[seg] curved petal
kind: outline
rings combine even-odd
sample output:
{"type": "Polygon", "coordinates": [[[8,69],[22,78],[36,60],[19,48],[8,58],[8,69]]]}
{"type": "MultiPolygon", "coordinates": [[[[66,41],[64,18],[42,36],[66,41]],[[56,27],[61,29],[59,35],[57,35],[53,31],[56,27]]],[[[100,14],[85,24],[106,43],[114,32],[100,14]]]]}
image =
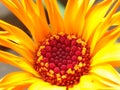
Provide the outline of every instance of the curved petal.
{"type": "Polygon", "coordinates": [[[112,21],[113,19],[114,21],[113,25],[120,25],[120,20],[119,22],[120,18],[120,12],[115,13],[112,17],[112,21]]]}
{"type": "Polygon", "coordinates": [[[101,82],[111,87],[119,87],[120,89],[120,75],[111,65],[107,64],[105,64],[101,65],[92,67],[92,69],[90,71],[91,73],[97,75],[102,78],[103,78],[103,82],[102,80],[101,82]],[[106,81],[107,81],[107,82],[106,83],[106,81]]]}
{"type": "Polygon", "coordinates": [[[87,10],[88,10],[94,5],[95,1],[96,0],[89,0],[89,2],[87,10]]]}
{"type": "Polygon", "coordinates": [[[64,27],[62,17],[60,14],[57,4],[57,0],[45,0],[47,10],[50,22],[53,32],[57,33],[62,32],[64,31],[64,27]]]}
{"type": "Polygon", "coordinates": [[[99,64],[108,63],[112,64],[116,66],[120,66],[120,43],[117,43],[117,44],[110,46],[112,45],[108,46],[107,45],[104,49],[103,47],[99,52],[98,51],[94,57],[93,55],[93,58],[91,60],[91,66],[94,66],[99,64]]]}
{"type": "MultiPolygon", "coordinates": [[[[111,8],[111,10],[107,13],[106,17],[104,17],[103,21],[100,23],[96,29],[93,34],[90,38],[88,42],[89,42],[89,43],[92,47],[91,48],[91,52],[92,52],[96,44],[100,39],[100,38],[104,37],[104,33],[105,35],[106,33],[110,27],[115,25],[116,22],[116,25],[120,25],[117,23],[120,17],[120,16],[119,16],[116,14],[114,14],[117,10],[120,4],[120,1],[117,1],[111,8]]],[[[116,28],[117,29],[120,27],[116,28]]]]}
{"type": "Polygon", "coordinates": [[[101,88],[105,87],[105,85],[101,83],[95,81],[95,79],[93,79],[92,75],[86,75],[82,76],[79,83],[72,88],[69,88],[69,90],[90,90],[88,89],[95,90],[99,90],[101,88]]]}
{"type": "Polygon", "coordinates": [[[18,53],[19,54],[31,63],[33,63],[33,57],[34,57],[32,52],[26,49],[27,48],[23,46],[15,43],[7,39],[0,36],[0,45],[11,49],[18,53]]]}
{"type": "Polygon", "coordinates": [[[88,1],[89,0],[68,0],[65,10],[64,17],[65,31],[65,33],[71,34],[70,33],[74,34],[72,33],[76,34],[80,36],[83,30],[82,29],[84,25],[85,15],[87,7],[88,1]]]}
{"type": "MultiPolygon", "coordinates": [[[[8,89],[4,89],[7,90],[13,90],[16,88],[22,87],[20,90],[21,90],[21,89],[27,87],[25,86],[33,83],[36,82],[37,78],[36,80],[35,77],[31,74],[26,72],[20,71],[16,72],[13,72],[8,74],[3,78],[0,80],[0,89],[3,88],[10,88],[8,89]]],[[[15,89],[17,90],[19,90],[19,89],[15,89]]]]}
{"type": "Polygon", "coordinates": [[[8,52],[2,51],[0,49],[0,61],[6,63],[7,63],[16,67],[21,68],[21,69],[31,73],[37,76],[39,76],[35,70],[32,64],[31,64],[27,61],[25,61],[27,60],[21,57],[17,56],[16,56],[8,52]]]}
{"type": "Polygon", "coordinates": [[[41,82],[39,79],[39,81],[31,85],[28,89],[29,90],[66,90],[66,87],[64,86],[58,86],[52,85],[48,83],[41,80],[41,82]]]}
{"type": "MultiPolygon", "coordinates": [[[[33,51],[34,51],[35,47],[33,42],[31,38],[22,30],[21,29],[7,23],[1,20],[0,21],[0,27],[6,31],[8,31],[8,33],[9,33],[17,38],[20,42],[15,42],[23,45],[25,46],[23,47],[25,47],[33,51]],[[28,43],[25,43],[26,42],[28,43]]],[[[13,41],[14,41],[14,40],[13,39],[13,41]]]]}
{"type": "Polygon", "coordinates": [[[46,22],[45,20],[44,22],[44,18],[43,20],[41,16],[40,18],[40,15],[36,12],[39,12],[39,9],[37,9],[38,7],[36,6],[37,4],[33,2],[35,1],[31,0],[6,0],[8,1],[4,0],[1,0],[2,3],[7,6],[8,9],[10,9],[10,11],[14,13],[22,22],[28,29],[32,35],[33,38],[36,44],[40,43],[38,42],[44,39],[47,35],[49,32],[49,28],[46,22]]]}
{"type": "Polygon", "coordinates": [[[102,22],[104,17],[110,8],[111,6],[115,1],[116,0],[105,0],[93,6],[88,12],[86,16],[85,24],[84,29],[84,31],[82,35],[83,35],[82,38],[85,39],[86,43],[89,39],[93,34],[96,28],[97,27],[98,27],[101,22],[102,22]]]}
{"type": "Polygon", "coordinates": [[[98,43],[97,41],[96,46],[92,45],[91,44],[91,49],[94,49],[92,50],[91,51],[92,55],[94,55],[98,52],[100,52],[98,51],[105,47],[112,45],[116,42],[119,37],[120,33],[120,28],[119,30],[120,27],[117,27],[113,29],[114,30],[109,31],[105,34],[104,35],[99,41],[98,39],[98,43]]]}

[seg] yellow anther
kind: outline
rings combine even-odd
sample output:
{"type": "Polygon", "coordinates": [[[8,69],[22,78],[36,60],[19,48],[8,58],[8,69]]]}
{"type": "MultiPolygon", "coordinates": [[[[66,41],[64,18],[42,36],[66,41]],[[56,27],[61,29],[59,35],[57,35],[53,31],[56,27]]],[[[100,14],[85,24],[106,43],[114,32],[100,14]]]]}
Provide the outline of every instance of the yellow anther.
{"type": "Polygon", "coordinates": [[[69,69],[67,71],[68,74],[72,73],[72,71],[73,70],[69,69]]]}
{"type": "Polygon", "coordinates": [[[57,78],[57,81],[61,81],[61,78],[57,78]]]}
{"type": "Polygon", "coordinates": [[[82,46],[85,46],[86,44],[87,43],[83,41],[81,42],[82,46]]]}
{"type": "Polygon", "coordinates": [[[45,67],[48,67],[49,66],[48,63],[45,63],[45,67]]]}
{"type": "Polygon", "coordinates": [[[51,73],[49,74],[54,74],[54,71],[52,70],[48,71],[51,73]]]}
{"type": "Polygon", "coordinates": [[[65,79],[66,77],[66,75],[63,75],[61,78],[65,79]]]}
{"type": "Polygon", "coordinates": [[[79,68],[78,65],[75,65],[74,68],[76,70],[80,69],[79,68]]]}
{"type": "Polygon", "coordinates": [[[53,77],[53,74],[52,74],[48,72],[47,71],[47,75],[51,77],[53,77]]]}
{"type": "Polygon", "coordinates": [[[80,62],[78,66],[81,67],[83,66],[82,62],[80,62]]]}
{"type": "Polygon", "coordinates": [[[71,35],[72,40],[73,39],[76,39],[76,36],[75,35],[71,35]]]}
{"type": "Polygon", "coordinates": [[[53,40],[55,38],[52,36],[51,35],[50,40],[53,40]]]}
{"type": "Polygon", "coordinates": [[[44,46],[40,46],[39,51],[40,51],[46,47],[44,46]]]}
{"type": "Polygon", "coordinates": [[[45,41],[46,45],[50,45],[49,44],[48,40],[46,43],[45,41]]]}
{"type": "Polygon", "coordinates": [[[69,35],[66,37],[70,40],[73,38],[71,37],[73,36],[69,35]]]}
{"type": "Polygon", "coordinates": [[[55,37],[58,41],[59,37],[58,34],[57,36],[56,34],[55,37]]]}
{"type": "Polygon", "coordinates": [[[44,63],[42,62],[39,64],[42,66],[44,66],[44,63]]]}
{"type": "Polygon", "coordinates": [[[79,45],[82,41],[81,39],[77,39],[76,41],[79,45]]]}
{"type": "Polygon", "coordinates": [[[61,75],[60,74],[56,74],[56,77],[61,77],[61,75]]]}
{"type": "Polygon", "coordinates": [[[82,59],[82,58],[83,57],[79,56],[77,57],[80,62],[82,59]]]}
{"type": "Polygon", "coordinates": [[[86,48],[84,46],[82,50],[82,55],[85,55],[86,51],[86,48]]]}
{"type": "Polygon", "coordinates": [[[59,35],[64,36],[62,35],[66,35],[62,32],[60,32],[59,35]]]}
{"type": "Polygon", "coordinates": [[[70,69],[68,69],[67,72],[69,74],[74,74],[75,72],[70,69]]]}
{"type": "Polygon", "coordinates": [[[37,56],[40,56],[41,54],[42,53],[38,51],[37,54],[37,56]]]}
{"type": "Polygon", "coordinates": [[[42,54],[37,60],[37,62],[40,62],[43,58],[42,54]]]}
{"type": "Polygon", "coordinates": [[[83,66],[86,66],[86,63],[83,63],[83,66]]]}

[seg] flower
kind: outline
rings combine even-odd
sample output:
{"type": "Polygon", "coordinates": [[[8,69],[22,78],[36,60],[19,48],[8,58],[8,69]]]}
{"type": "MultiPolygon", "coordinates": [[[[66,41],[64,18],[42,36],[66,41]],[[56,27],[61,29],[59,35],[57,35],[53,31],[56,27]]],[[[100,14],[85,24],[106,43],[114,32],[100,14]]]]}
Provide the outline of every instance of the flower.
{"type": "Polygon", "coordinates": [[[0,29],[1,27],[0,36],[0,45],[11,49],[18,53],[18,55],[13,54],[2,50],[0,50],[0,61],[6,63],[10,64],[19,68],[23,70],[21,71],[13,72],[8,74],[0,80],[0,88],[7,90],[22,90],[26,88],[29,90],[79,90],[83,90],[94,89],[92,90],[101,89],[120,89],[120,75],[113,67],[120,67],[120,43],[115,41],[119,38],[120,32],[120,11],[116,12],[120,4],[120,0],[114,1],[116,0],[104,0],[94,5],[95,0],[68,0],[65,10],[64,17],[62,18],[59,11],[58,5],[56,0],[44,0],[49,18],[50,24],[47,21],[44,8],[42,4],[42,0],[36,0],[35,2],[32,0],[1,0],[1,2],[9,8],[11,12],[13,12],[16,16],[28,29],[30,33],[31,37],[22,30],[16,26],[12,25],[0,20],[0,29]]]}

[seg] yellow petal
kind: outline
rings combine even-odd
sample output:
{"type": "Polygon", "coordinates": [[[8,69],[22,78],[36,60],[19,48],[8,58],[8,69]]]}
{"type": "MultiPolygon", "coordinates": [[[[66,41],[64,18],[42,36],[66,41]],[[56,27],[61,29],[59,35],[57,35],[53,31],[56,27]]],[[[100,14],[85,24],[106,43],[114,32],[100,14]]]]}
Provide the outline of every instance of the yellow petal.
{"type": "Polygon", "coordinates": [[[120,74],[111,65],[108,64],[103,64],[104,65],[94,66],[94,67],[92,67],[92,69],[90,71],[93,74],[98,75],[100,77],[104,78],[105,80],[102,81],[107,84],[106,85],[109,84],[109,86],[116,87],[120,86],[120,74]],[[104,82],[106,80],[107,82],[104,82]],[[108,81],[109,81],[109,82],[108,81]]]}
{"type": "Polygon", "coordinates": [[[34,58],[33,53],[34,52],[29,51],[31,50],[25,49],[27,48],[23,46],[15,43],[7,39],[0,36],[0,45],[8,48],[13,50],[22,56],[31,63],[33,63],[33,56],[34,58]]]}
{"type": "Polygon", "coordinates": [[[88,12],[86,16],[85,26],[84,31],[82,35],[83,35],[82,38],[86,40],[84,41],[88,41],[89,39],[93,34],[97,26],[98,28],[99,24],[103,21],[102,20],[111,6],[114,2],[114,0],[105,0],[93,6],[88,12]]]}
{"type": "Polygon", "coordinates": [[[120,61],[120,43],[118,43],[113,45],[107,46],[103,48],[98,52],[97,52],[95,56],[93,56],[93,58],[91,60],[91,66],[92,66],[105,63],[109,63],[113,64],[111,63],[115,64],[116,62],[116,67],[118,65],[119,67],[120,61]]]}
{"type": "Polygon", "coordinates": [[[94,5],[95,1],[96,0],[89,0],[89,2],[87,10],[88,10],[94,5]]]}
{"type": "Polygon", "coordinates": [[[103,48],[114,44],[119,37],[120,34],[120,29],[119,29],[120,27],[115,28],[113,30],[108,31],[100,40],[99,39],[97,43],[96,46],[93,46],[91,45],[91,49],[94,48],[93,51],[91,50],[91,53],[94,55],[94,54],[96,54],[96,52],[97,52],[103,48]],[[93,53],[92,53],[93,52],[93,53]]]}
{"type": "Polygon", "coordinates": [[[20,71],[16,72],[13,72],[8,74],[3,78],[1,79],[0,84],[0,88],[10,87],[13,86],[11,87],[17,86],[30,84],[36,81],[38,79],[34,79],[36,78],[31,74],[26,72],[20,71]]]}
{"type": "Polygon", "coordinates": [[[115,13],[112,17],[112,20],[114,20],[114,24],[112,25],[120,25],[120,20],[119,22],[120,18],[120,12],[115,13]]]}
{"type": "Polygon", "coordinates": [[[52,85],[48,83],[41,80],[39,80],[39,81],[31,85],[28,89],[29,90],[66,90],[66,87],[64,86],[60,86],[52,85]]]}
{"type": "MultiPolygon", "coordinates": [[[[49,32],[49,28],[47,24],[47,22],[45,18],[45,17],[40,15],[39,9],[36,3],[32,0],[21,0],[21,2],[23,6],[23,10],[25,10],[24,14],[27,14],[27,19],[30,21],[27,26],[30,25],[32,26],[33,32],[33,37],[36,43],[39,44],[39,42],[43,40],[47,35],[49,32]]],[[[28,29],[32,29],[30,28],[28,27],[28,29]]]]}
{"type": "Polygon", "coordinates": [[[59,10],[57,5],[57,1],[55,0],[45,0],[47,10],[50,22],[50,23],[52,27],[53,32],[58,33],[62,31],[64,31],[63,21],[61,16],[59,12],[59,10]]]}
{"type": "Polygon", "coordinates": [[[85,0],[68,0],[65,10],[64,19],[65,29],[65,33],[69,33],[67,34],[71,33],[75,33],[80,32],[80,33],[83,31],[80,31],[80,28],[82,28],[84,24],[84,18],[85,12],[87,10],[82,10],[86,5],[85,0]],[[75,27],[76,22],[75,22],[77,19],[77,27],[75,27]],[[82,20],[83,21],[80,20],[81,18],[82,20]],[[82,14],[81,16],[79,15],[82,14]],[[83,11],[84,13],[82,13],[83,11]]]}
{"type": "MultiPolygon", "coordinates": [[[[96,44],[99,40],[100,38],[104,37],[104,33],[105,35],[106,33],[110,27],[114,25],[117,20],[118,22],[119,18],[117,17],[120,17],[120,16],[116,15],[118,16],[114,16],[114,14],[117,10],[120,4],[120,3],[118,0],[112,7],[110,11],[109,9],[109,11],[106,16],[105,16],[103,20],[98,26],[94,32],[94,34],[90,37],[89,41],[88,41],[91,46],[91,52],[95,51],[93,50],[96,44]]],[[[118,26],[117,30],[119,28],[118,26]]]]}
{"type": "Polygon", "coordinates": [[[36,0],[36,2],[39,14],[41,18],[45,21],[46,21],[47,24],[46,16],[44,8],[42,1],[43,0],[36,0]]]}
{"type": "Polygon", "coordinates": [[[92,75],[85,75],[80,78],[80,82],[76,85],[75,84],[73,88],[69,88],[69,90],[86,90],[90,89],[93,90],[97,90],[101,88],[101,87],[105,87],[106,86],[101,83],[95,81],[95,79],[93,79],[92,75]]]}
{"type": "MultiPolygon", "coordinates": [[[[31,38],[22,30],[21,29],[7,23],[1,20],[0,21],[0,27],[6,31],[9,31],[7,32],[13,35],[20,41],[19,44],[21,44],[25,46],[27,48],[28,46],[28,49],[32,50],[33,52],[35,47],[33,42],[31,38]],[[28,43],[25,43],[26,42],[28,43]]],[[[18,43],[17,41],[16,43],[18,43]]],[[[13,39],[13,41],[14,41],[14,40],[13,39]]]]}
{"type": "Polygon", "coordinates": [[[47,24],[45,20],[44,22],[44,19],[41,18],[37,12],[39,12],[39,9],[35,9],[38,7],[35,5],[38,5],[34,3],[33,0],[21,0],[23,1],[16,0],[10,1],[12,0],[7,1],[5,0],[1,0],[3,4],[7,6],[8,9],[11,9],[9,10],[15,14],[15,16],[16,16],[20,19],[23,24],[27,27],[31,34],[34,41],[36,42],[34,43],[38,45],[39,41],[43,40],[48,33],[49,33],[49,29],[47,24]],[[25,10],[28,9],[29,9],[29,11],[25,10]],[[33,11],[35,12],[32,12],[33,11]]]}
{"type": "Polygon", "coordinates": [[[4,51],[0,50],[0,61],[14,66],[22,69],[23,70],[24,70],[33,74],[37,76],[38,76],[38,75],[33,66],[33,64],[30,64],[27,60],[23,58],[12,54],[4,51]]]}

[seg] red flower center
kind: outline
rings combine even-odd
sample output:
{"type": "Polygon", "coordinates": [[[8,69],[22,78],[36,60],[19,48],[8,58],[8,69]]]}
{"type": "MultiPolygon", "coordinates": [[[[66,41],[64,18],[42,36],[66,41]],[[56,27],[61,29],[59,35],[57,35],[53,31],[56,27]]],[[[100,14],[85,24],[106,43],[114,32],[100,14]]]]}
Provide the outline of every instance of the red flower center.
{"type": "Polygon", "coordinates": [[[78,83],[82,75],[87,74],[90,68],[90,50],[86,43],[82,40],[78,38],[74,35],[61,34],[57,34],[57,35],[52,36],[47,39],[43,42],[42,41],[41,45],[38,50],[36,55],[35,64],[35,68],[40,75],[43,80],[52,84],[62,86],[73,86],[73,85],[78,83]]]}

